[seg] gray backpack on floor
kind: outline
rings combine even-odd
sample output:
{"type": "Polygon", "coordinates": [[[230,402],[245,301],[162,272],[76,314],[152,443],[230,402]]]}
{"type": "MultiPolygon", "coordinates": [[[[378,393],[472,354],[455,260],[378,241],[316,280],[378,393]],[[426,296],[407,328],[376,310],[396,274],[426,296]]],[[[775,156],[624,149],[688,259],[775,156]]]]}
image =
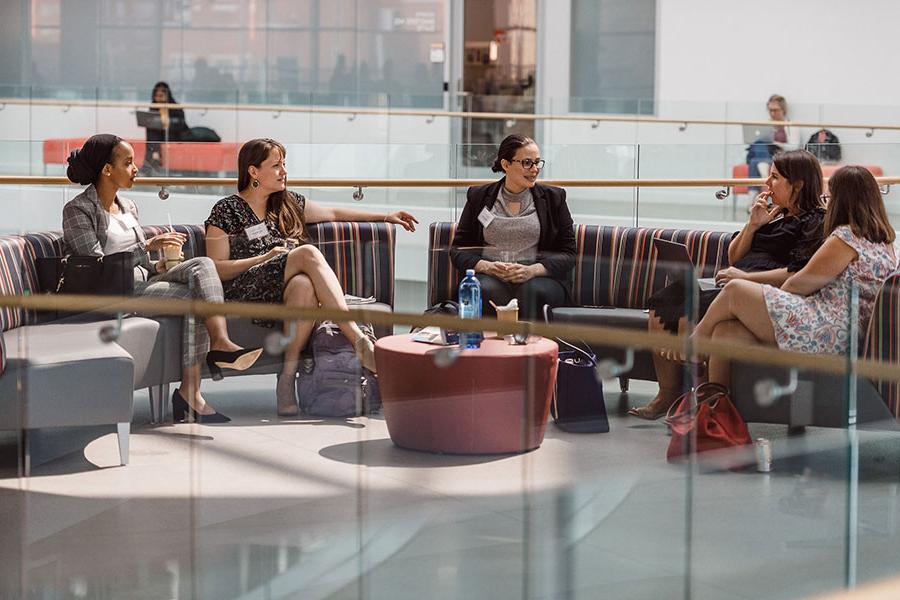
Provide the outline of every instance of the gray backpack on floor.
{"type": "MultiPolygon", "coordinates": [[[[316,328],[302,358],[297,385],[300,410],[309,416],[340,417],[358,416],[378,412],[382,406],[376,377],[370,372],[361,368],[359,361],[349,341],[332,321],[324,321],[316,328]]],[[[374,341],[374,335],[370,326],[362,325],[363,332],[374,341]]]]}

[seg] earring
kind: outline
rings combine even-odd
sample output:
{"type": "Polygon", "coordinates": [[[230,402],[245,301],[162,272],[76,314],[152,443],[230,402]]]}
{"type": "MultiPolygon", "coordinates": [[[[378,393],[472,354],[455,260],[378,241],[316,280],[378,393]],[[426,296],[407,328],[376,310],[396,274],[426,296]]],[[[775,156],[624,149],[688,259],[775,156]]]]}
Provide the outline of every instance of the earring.
{"type": "Polygon", "coordinates": [[[252,187],[256,188],[259,187],[259,181],[255,179],[252,182],[252,187]]]}

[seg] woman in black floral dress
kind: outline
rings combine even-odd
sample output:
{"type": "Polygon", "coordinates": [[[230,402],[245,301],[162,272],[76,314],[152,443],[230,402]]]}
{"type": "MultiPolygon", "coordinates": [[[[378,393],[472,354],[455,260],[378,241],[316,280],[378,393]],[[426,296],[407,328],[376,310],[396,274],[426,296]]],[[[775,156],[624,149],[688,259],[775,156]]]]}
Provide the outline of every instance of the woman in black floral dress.
{"type": "MultiPolygon", "coordinates": [[[[238,193],[222,199],[215,204],[206,223],[207,254],[215,263],[222,281],[226,300],[284,303],[294,307],[318,307],[347,310],[341,284],[321,253],[314,245],[306,243],[305,224],[326,221],[382,221],[400,225],[409,231],[414,231],[417,220],[404,210],[389,214],[370,213],[348,208],[319,206],[286,189],[285,147],[273,139],[255,139],[243,144],[238,157],[238,193]],[[289,240],[299,242],[299,247],[289,249],[289,240]]],[[[295,380],[300,353],[311,335],[314,322],[300,321],[291,344],[285,350],[284,365],[276,390],[278,415],[292,416],[298,413],[295,391],[295,380]]],[[[353,345],[363,367],[375,372],[374,348],[371,341],[364,335],[355,322],[338,323],[342,331],[353,345]]]]}

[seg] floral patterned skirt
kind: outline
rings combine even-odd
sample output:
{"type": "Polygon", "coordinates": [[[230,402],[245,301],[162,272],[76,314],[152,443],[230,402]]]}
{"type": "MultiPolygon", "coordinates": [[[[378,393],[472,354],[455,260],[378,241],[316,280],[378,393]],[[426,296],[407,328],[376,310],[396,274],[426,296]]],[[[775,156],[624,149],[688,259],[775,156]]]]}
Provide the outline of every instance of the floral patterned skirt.
{"type": "Polygon", "coordinates": [[[772,323],[778,348],[811,353],[845,354],[849,347],[849,326],[846,304],[828,294],[830,287],[809,296],[802,296],[789,293],[769,285],[763,285],[763,292],[767,310],[772,323]]]}

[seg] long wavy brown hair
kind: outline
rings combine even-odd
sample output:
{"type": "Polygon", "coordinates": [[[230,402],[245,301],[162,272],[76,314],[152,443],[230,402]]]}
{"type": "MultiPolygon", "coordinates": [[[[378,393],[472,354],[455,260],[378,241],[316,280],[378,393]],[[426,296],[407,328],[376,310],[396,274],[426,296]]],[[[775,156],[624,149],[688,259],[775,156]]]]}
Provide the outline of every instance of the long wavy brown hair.
{"type": "MultiPolygon", "coordinates": [[[[287,238],[306,239],[305,223],[295,196],[286,189],[269,194],[266,211],[266,217],[277,225],[280,232],[287,238]]],[[[252,179],[249,173],[249,167],[253,166],[259,168],[274,150],[278,151],[283,160],[286,156],[286,151],[284,145],[275,140],[268,138],[257,138],[247,142],[241,147],[238,158],[238,192],[243,191],[250,187],[252,179]]]]}
{"type": "Polygon", "coordinates": [[[829,234],[838,226],[849,225],[854,234],[875,243],[893,243],[896,235],[888,217],[881,192],[876,178],[863,166],[849,165],[838,169],[830,178],[828,184],[830,196],[824,222],[825,235],[829,234]]]}

